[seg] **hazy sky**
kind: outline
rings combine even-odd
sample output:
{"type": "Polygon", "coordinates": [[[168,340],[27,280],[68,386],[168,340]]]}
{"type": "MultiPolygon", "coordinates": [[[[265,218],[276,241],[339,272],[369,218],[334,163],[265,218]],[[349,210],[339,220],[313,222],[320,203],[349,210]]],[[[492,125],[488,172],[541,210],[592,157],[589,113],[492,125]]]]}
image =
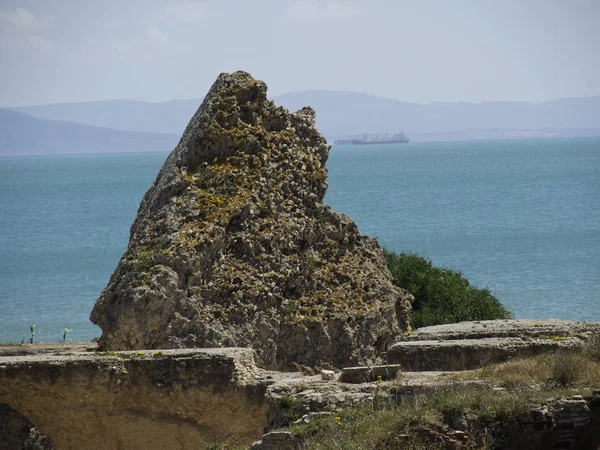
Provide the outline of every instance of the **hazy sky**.
{"type": "Polygon", "coordinates": [[[332,89],[364,92],[413,102],[506,100],[543,101],[566,97],[600,95],[600,0],[373,0],[369,1],[223,0],[219,1],[133,0],[0,0],[0,106],[10,106],[124,98],[153,101],[203,96],[219,72],[243,69],[268,82],[271,95],[310,89],[332,89]]]}

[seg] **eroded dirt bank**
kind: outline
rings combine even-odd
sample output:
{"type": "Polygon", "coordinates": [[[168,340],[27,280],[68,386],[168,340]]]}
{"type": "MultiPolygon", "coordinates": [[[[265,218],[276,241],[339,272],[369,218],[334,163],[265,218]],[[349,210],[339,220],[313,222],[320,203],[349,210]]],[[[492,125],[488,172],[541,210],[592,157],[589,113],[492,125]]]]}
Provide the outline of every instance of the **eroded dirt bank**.
{"type": "Polygon", "coordinates": [[[41,432],[50,436],[57,449],[194,449],[203,448],[208,443],[233,438],[246,442],[260,437],[267,410],[264,400],[265,383],[261,382],[261,373],[254,365],[253,352],[248,349],[226,348],[228,349],[176,350],[105,353],[74,351],[47,353],[23,356],[0,356],[0,403],[5,403],[36,425],[41,432]]]}

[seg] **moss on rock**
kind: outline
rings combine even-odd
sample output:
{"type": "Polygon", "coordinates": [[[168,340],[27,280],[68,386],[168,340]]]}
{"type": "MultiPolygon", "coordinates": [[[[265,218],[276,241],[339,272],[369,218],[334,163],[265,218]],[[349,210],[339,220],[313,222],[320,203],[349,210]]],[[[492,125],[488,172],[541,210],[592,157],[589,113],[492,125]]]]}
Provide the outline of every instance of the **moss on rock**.
{"type": "Polygon", "coordinates": [[[144,197],[131,231],[129,248],[95,306],[90,319],[104,330],[99,345],[113,349],[188,347],[249,346],[256,348],[260,365],[271,368],[289,368],[295,364],[306,365],[332,364],[339,366],[376,360],[399,333],[407,329],[411,295],[394,286],[378,241],[360,234],[354,221],[322,204],[327,187],[326,159],[330,148],[315,126],[315,112],[308,107],[292,114],[267,99],[266,85],[243,72],[220,75],[144,197]]]}

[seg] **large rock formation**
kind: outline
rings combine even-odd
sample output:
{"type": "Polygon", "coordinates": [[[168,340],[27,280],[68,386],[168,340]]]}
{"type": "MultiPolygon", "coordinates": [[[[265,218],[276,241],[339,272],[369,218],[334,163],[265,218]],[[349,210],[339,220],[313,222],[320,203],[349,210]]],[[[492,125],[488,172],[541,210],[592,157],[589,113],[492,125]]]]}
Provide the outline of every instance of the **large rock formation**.
{"type": "Polygon", "coordinates": [[[376,359],[408,324],[411,296],[393,285],[377,240],[361,235],[353,221],[321,203],[327,188],[325,163],[330,148],[315,126],[315,111],[306,107],[292,114],[267,99],[266,84],[243,72],[220,75],[144,197],[131,230],[129,246],[92,312],[90,319],[104,330],[99,345],[107,349],[249,346],[257,349],[258,363],[267,368],[287,368],[294,364],[315,366],[329,363],[335,366],[364,363],[376,359]]]}

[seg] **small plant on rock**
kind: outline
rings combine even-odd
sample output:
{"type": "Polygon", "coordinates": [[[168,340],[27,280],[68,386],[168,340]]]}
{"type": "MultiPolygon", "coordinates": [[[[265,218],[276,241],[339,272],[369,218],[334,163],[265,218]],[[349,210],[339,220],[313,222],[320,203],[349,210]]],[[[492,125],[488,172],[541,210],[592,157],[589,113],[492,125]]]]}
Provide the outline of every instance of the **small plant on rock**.
{"type": "Polygon", "coordinates": [[[35,335],[36,324],[32,324],[30,327],[30,334],[29,343],[32,344],[34,343],[34,339],[35,335]]]}
{"type": "Polygon", "coordinates": [[[72,332],[73,330],[66,327],[65,327],[62,332],[62,342],[65,343],[67,338],[68,333],[72,332]]]}

